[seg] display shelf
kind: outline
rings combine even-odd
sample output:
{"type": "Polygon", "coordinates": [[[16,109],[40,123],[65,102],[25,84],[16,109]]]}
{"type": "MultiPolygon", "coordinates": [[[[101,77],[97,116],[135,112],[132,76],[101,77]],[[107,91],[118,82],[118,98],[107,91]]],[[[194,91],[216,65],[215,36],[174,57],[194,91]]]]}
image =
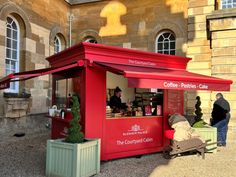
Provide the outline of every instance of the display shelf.
{"type": "Polygon", "coordinates": [[[163,102],[163,92],[136,92],[135,95],[135,101],[137,102],[138,106],[141,106],[142,107],[146,105],[154,105],[161,104],[161,105],[163,104],[159,102],[163,102]]]}
{"type": "MultiPolygon", "coordinates": [[[[151,114],[153,114],[153,116],[158,115],[158,116],[162,114],[163,100],[163,92],[150,92],[144,91],[146,92],[136,92],[135,95],[135,102],[136,106],[144,108],[143,109],[145,115],[146,113],[145,114],[146,110],[146,106],[148,106],[150,105],[151,107],[151,114]]],[[[148,110],[150,110],[150,107],[149,109],[147,109],[148,110]]],[[[147,115],[149,115],[148,113],[147,115]]]]}

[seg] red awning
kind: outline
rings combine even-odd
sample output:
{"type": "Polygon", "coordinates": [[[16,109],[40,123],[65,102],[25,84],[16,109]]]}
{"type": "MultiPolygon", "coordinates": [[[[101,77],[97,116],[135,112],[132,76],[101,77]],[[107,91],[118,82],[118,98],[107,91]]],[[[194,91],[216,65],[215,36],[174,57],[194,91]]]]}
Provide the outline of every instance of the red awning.
{"type": "Polygon", "coordinates": [[[36,77],[45,75],[55,73],[69,69],[79,66],[85,65],[84,64],[82,60],[76,63],[68,65],[61,67],[54,67],[42,69],[35,70],[22,72],[16,73],[12,73],[1,79],[0,80],[0,89],[5,89],[10,87],[10,82],[22,81],[25,80],[30,79],[36,77]]]}
{"type": "Polygon", "coordinates": [[[230,84],[232,84],[232,81],[209,76],[202,75],[194,73],[192,73],[182,69],[166,69],[158,68],[138,67],[134,66],[122,65],[106,63],[100,63],[96,63],[103,67],[107,70],[115,73],[124,75],[124,77],[128,78],[128,83],[129,87],[142,88],[156,88],[165,89],[188,90],[201,90],[224,91],[230,91],[230,84]]]}

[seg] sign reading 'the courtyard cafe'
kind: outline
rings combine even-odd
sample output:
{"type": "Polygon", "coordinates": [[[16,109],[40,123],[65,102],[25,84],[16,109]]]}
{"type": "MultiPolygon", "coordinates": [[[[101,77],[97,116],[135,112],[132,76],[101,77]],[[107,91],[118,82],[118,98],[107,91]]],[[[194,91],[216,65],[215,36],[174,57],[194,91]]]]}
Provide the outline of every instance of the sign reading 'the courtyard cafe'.
{"type": "Polygon", "coordinates": [[[106,152],[109,153],[113,153],[123,151],[127,151],[137,149],[141,149],[145,146],[146,147],[152,147],[161,146],[162,139],[162,135],[161,128],[157,128],[153,129],[152,127],[160,126],[162,121],[162,119],[153,118],[149,117],[151,118],[138,118],[133,120],[131,119],[126,119],[129,120],[126,124],[123,124],[121,119],[124,119],[122,118],[116,119],[116,121],[107,121],[109,127],[111,127],[107,130],[106,137],[107,139],[110,147],[114,147],[108,149],[112,152],[106,152]]]}

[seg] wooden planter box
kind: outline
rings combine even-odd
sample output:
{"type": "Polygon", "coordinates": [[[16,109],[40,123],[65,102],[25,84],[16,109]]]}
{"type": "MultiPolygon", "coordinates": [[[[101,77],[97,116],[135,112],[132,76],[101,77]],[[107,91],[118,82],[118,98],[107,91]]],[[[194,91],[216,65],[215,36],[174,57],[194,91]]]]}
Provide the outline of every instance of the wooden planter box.
{"type": "MultiPolygon", "coordinates": [[[[217,128],[213,127],[207,127],[205,128],[193,128],[206,140],[211,139],[211,141],[209,143],[217,142],[217,128]]],[[[207,146],[206,149],[207,147],[207,152],[211,152],[216,153],[217,151],[217,144],[215,144],[213,145],[207,146]]]]}
{"type": "Polygon", "coordinates": [[[62,138],[55,140],[48,140],[47,143],[46,169],[46,176],[49,177],[88,177],[96,174],[100,172],[100,139],[93,140],[89,140],[83,143],[78,144],[74,144],[63,142],[62,138]]]}

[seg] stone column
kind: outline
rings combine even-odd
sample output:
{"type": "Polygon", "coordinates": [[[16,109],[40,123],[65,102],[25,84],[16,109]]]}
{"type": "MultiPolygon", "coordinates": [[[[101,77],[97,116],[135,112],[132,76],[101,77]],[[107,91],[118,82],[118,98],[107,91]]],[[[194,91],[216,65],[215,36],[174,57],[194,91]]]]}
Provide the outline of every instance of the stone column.
{"type": "MultiPolygon", "coordinates": [[[[215,9],[215,0],[189,0],[188,15],[188,41],[187,56],[193,59],[188,63],[188,70],[192,72],[211,76],[211,54],[210,41],[207,37],[208,33],[207,32],[207,23],[206,16],[212,13],[215,9]]],[[[193,114],[195,108],[194,107],[196,100],[195,101],[196,96],[200,96],[202,101],[202,105],[201,105],[203,112],[203,118],[207,121],[209,120],[211,111],[211,95],[209,91],[192,91],[187,94],[186,104],[187,114],[193,114]]]]}
{"type": "MultiPolygon", "coordinates": [[[[224,97],[229,101],[231,108],[231,115],[230,126],[236,126],[236,82],[235,84],[236,78],[236,9],[225,9],[216,11],[210,15],[206,16],[209,24],[209,36],[211,40],[212,54],[212,76],[220,77],[221,78],[233,80],[233,84],[231,86],[231,91],[223,93],[224,97]]],[[[212,102],[215,98],[215,92],[212,95],[212,102]]]]}

